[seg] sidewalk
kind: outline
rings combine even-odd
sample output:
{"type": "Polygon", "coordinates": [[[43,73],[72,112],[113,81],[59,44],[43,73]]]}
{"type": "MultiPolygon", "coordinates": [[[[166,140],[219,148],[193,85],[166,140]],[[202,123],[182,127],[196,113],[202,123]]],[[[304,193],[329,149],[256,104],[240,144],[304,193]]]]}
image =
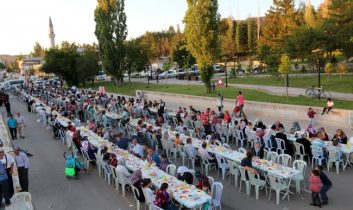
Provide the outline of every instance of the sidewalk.
{"type": "MultiPolygon", "coordinates": [[[[249,89],[259,90],[273,95],[286,96],[286,89],[285,87],[273,86],[257,85],[245,84],[229,84],[228,82],[228,86],[233,87],[249,89]]],[[[353,101],[353,94],[348,93],[330,92],[332,98],[334,99],[345,100],[353,101]]],[[[302,88],[296,88],[290,87],[289,86],[288,91],[289,96],[305,96],[306,89],[302,88]]],[[[187,80],[167,79],[167,81],[166,82],[164,79],[159,81],[160,84],[166,84],[166,83],[170,84],[187,85],[188,81],[187,80]]],[[[132,78],[131,81],[134,82],[147,83],[147,80],[144,78],[132,78]]],[[[191,85],[202,85],[204,84],[200,81],[189,81],[190,86],[191,85]]],[[[156,81],[152,81],[151,83],[156,83],[156,81]]]]}

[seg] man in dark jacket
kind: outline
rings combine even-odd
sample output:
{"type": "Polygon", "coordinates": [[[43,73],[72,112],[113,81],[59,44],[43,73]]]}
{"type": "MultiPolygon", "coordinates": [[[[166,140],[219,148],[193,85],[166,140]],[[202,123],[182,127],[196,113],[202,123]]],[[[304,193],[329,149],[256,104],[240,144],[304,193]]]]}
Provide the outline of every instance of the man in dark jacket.
{"type": "Polygon", "coordinates": [[[323,171],[323,167],[321,166],[316,166],[316,168],[315,169],[319,171],[319,176],[322,183],[322,188],[321,186],[320,194],[322,201],[322,205],[327,205],[328,203],[327,191],[332,187],[332,183],[327,176],[323,171]]]}

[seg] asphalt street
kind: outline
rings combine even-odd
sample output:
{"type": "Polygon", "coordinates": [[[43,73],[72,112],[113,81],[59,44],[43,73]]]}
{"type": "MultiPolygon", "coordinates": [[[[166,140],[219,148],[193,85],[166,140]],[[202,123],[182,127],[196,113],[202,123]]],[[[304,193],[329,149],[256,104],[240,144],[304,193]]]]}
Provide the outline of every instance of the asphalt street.
{"type": "MultiPolygon", "coordinates": [[[[67,179],[64,174],[64,160],[63,155],[65,148],[56,140],[52,139],[52,132],[41,126],[33,113],[28,113],[24,104],[11,97],[11,101],[13,113],[22,112],[26,122],[25,134],[26,138],[23,140],[14,140],[14,144],[18,145],[32,153],[34,156],[30,158],[29,183],[29,189],[32,196],[32,201],[36,210],[46,210],[50,209],[63,210],[123,210],[134,209],[132,193],[130,193],[124,198],[105,182],[103,178],[99,177],[95,169],[86,174],[81,174],[79,180],[71,179],[67,179]]],[[[318,209],[315,207],[308,206],[312,199],[310,193],[304,192],[300,194],[291,194],[290,201],[285,200],[281,200],[278,206],[275,202],[275,194],[273,191],[271,201],[265,193],[265,190],[261,190],[259,200],[255,200],[255,194],[253,187],[250,196],[245,195],[245,185],[240,193],[239,188],[235,188],[233,184],[229,184],[228,176],[224,181],[217,177],[217,173],[213,171],[211,174],[216,180],[223,182],[224,188],[222,199],[222,210],[250,210],[254,209],[269,210],[281,210],[318,209]]],[[[330,205],[322,209],[333,209],[348,210],[352,209],[352,201],[350,200],[353,190],[353,185],[352,178],[353,172],[352,167],[348,167],[346,171],[342,172],[338,175],[332,170],[328,175],[334,183],[334,187],[328,192],[330,205]]],[[[309,165],[307,173],[312,169],[309,165]]]]}

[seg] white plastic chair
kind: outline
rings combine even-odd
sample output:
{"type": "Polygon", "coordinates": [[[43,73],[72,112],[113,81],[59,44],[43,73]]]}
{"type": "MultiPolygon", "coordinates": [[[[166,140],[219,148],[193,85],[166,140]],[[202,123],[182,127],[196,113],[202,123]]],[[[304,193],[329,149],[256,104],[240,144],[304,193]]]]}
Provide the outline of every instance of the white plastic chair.
{"type": "Polygon", "coordinates": [[[215,209],[215,210],[219,208],[220,210],[221,208],[221,199],[223,190],[223,186],[222,183],[218,182],[214,182],[212,185],[211,189],[212,203],[213,209],[215,209]]]}
{"type": "Polygon", "coordinates": [[[229,182],[230,184],[233,177],[235,182],[235,187],[239,186],[238,185],[239,169],[238,171],[237,163],[236,163],[232,161],[228,161],[229,171],[229,182]]]}
{"type": "Polygon", "coordinates": [[[164,210],[164,209],[157,206],[153,204],[150,205],[150,210],[164,210]]]}
{"type": "Polygon", "coordinates": [[[281,199],[284,199],[287,195],[288,197],[288,202],[289,200],[289,185],[282,179],[271,174],[268,175],[268,179],[270,183],[269,201],[271,198],[271,193],[273,189],[276,193],[276,202],[277,206],[279,203],[281,191],[282,192],[284,191],[285,194],[283,198],[281,199]]]}
{"type": "Polygon", "coordinates": [[[277,144],[277,152],[280,154],[284,154],[286,149],[285,141],[284,140],[279,138],[275,138],[275,140],[277,144]]]}
{"type": "Polygon", "coordinates": [[[15,193],[11,199],[11,208],[15,210],[34,210],[31,199],[31,194],[27,192],[18,192],[20,193],[15,193]]]}
{"type": "Polygon", "coordinates": [[[238,148],[239,146],[239,140],[240,142],[240,147],[242,148],[244,147],[244,143],[245,139],[243,132],[240,130],[236,130],[237,138],[237,143],[236,141],[238,148]]]}
{"type": "Polygon", "coordinates": [[[231,134],[230,130],[226,127],[224,126],[222,126],[222,131],[225,138],[225,141],[228,145],[229,143],[229,142],[231,134]]]}
{"type": "Polygon", "coordinates": [[[118,179],[118,186],[121,185],[122,189],[122,194],[124,198],[125,196],[125,186],[130,184],[130,180],[125,177],[124,175],[119,172],[115,170],[118,178],[117,181],[118,179]]]}
{"type": "Polygon", "coordinates": [[[249,194],[251,194],[251,186],[254,186],[255,188],[256,197],[257,201],[259,197],[259,190],[263,188],[265,188],[266,192],[266,196],[267,194],[266,182],[263,180],[261,180],[259,174],[248,173],[249,181],[250,185],[249,190],[249,194]]]}
{"type": "Polygon", "coordinates": [[[212,186],[214,182],[215,182],[213,177],[211,176],[207,176],[208,180],[210,186],[212,186]]]}
{"type": "Polygon", "coordinates": [[[174,155],[174,159],[176,162],[177,158],[177,153],[178,151],[174,142],[169,140],[168,139],[167,144],[170,156],[173,154],[174,155]]]}
{"type": "Polygon", "coordinates": [[[209,160],[205,159],[204,160],[201,156],[202,166],[201,165],[202,172],[205,172],[205,175],[208,176],[208,172],[214,167],[215,167],[215,164],[214,163],[210,163],[209,160]]]}
{"type": "Polygon", "coordinates": [[[277,158],[277,163],[283,166],[290,167],[292,159],[292,157],[290,155],[286,154],[280,154],[277,158]]]}
{"type": "Polygon", "coordinates": [[[222,144],[219,140],[215,140],[214,143],[214,144],[218,146],[222,146],[222,144]]]}
{"type": "MultiPolygon", "coordinates": [[[[304,145],[300,144],[302,143],[293,142],[293,143],[295,147],[295,152],[294,157],[295,155],[295,159],[296,161],[298,156],[300,160],[304,160],[304,157],[309,155],[305,153],[305,150],[304,145]]],[[[310,164],[310,159],[309,162],[310,164]]]]}
{"type": "Polygon", "coordinates": [[[315,165],[313,164],[318,165],[322,165],[322,162],[327,159],[324,156],[323,148],[315,146],[311,146],[312,152],[312,167],[315,165]]]}
{"type": "MultiPolygon", "coordinates": [[[[190,151],[186,150],[185,150],[188,160],[188,168],[190,164],[190,161],[192,165],[192,169],[195,170],[195,162],[196,156],[194,154],[190,154],[190,151]]],[[[196,155],[196,150],[195,153],[196,155]]]]}
{"type": "Polygon", "coordinates": [[[166,173],[167,173],[172,176],[175,176],[176,172],[176,166],[173,164],[169,164],[166,168],[166,173]]]}
{"type": "Polygon", "coordinates": [[[267,153],[266,160],[268,161],[272,161],[274,163],[278,162],[277,161],[278,153],[273,151],[271,151],[267,153]]]}
{"type": "Polygon", "coordinates": [[[306,173],[307,163],[303,160],[295,160],[293,163],[293,168],[298,170],[302,172],[301,173],[297,175],[292,177],[292,180],[295,181],[296,187],[296,192],[299,193],[300,193],[301,188],[300,187],[300,182],[303,181],[304,189],[306,189],[306,185],[305,181],[304,176],[306,173]]]}
{"type": "Polygon", "coordinates": [[[223,146],[224,147],[228,149],[231,149],[230,145],[226,143],[224,143],[223,146]]]}
{"type": "Polygon", "coordinates": [[[94,154],[96,158],[96,164],[99,176],[103,176],[103,165],[102,163],[103,161],[100,156],[96,153],[94,153],[94,154]]]}
{"type": "Polygon", "coordinates": [[[240,148],[239,147],[238,152],[245,154],[247,153],[245,152],[247,152],[245,148],[240,148]]]}
{"type": "Polygon", "coordinates": [[[271,138],[269,137],[264,137],[264,144],[265,144],[264,148],[268,149],[268,151],[272,151],[274,148],[272,144],[271,138]]]}
{"type": "Polygon", "coordinates": [[[328,161],[327,168],[329,173],[332,163],[334,163],[336,167],[336,173],[339,174],[339,168],[341,164],[344,171],[344,165],[342,157],[343,156],[339,153],[338,148],[334,147],[328,147],[327,152],[328,150],[328,161]]]}
{"type": "Polygon", "coordinates": [[[212,138],[211,135],[208,135],[204,138],[207,139],[205,140],[209,142],[211,139],[212,138]]]}
{"type": "Polygon", "coordinates": [[[240,181],[239,192],[241,192],[242,184],[242,182],[244,182],[246,186],[246,194],[249,195],[250,195],[250,183],[247,179],[246,175],[246,171],[244,167],[242,166],[237,167],[239,168],[239,170],[241,177],[240,181]]]}
{"type": "Polygon", "coordinates": [[[104,162],[103,163],[103,167],[104,175],[106,176],[104,176],[107,181],[109,185],[112,184],[111,179],[112,175],[113,177],[112,172],[110,166],[110,165],[104,162]]]}
{"type": "Polygon", "coordinates": [[[136,210],[140,210],[140,201],[137,199],[140,197],[140,193],[138,189],[134,186],[131,184],[130,185],[130,186],[132,190],[133,195],[135,200],[136,206],[136,210]]]}
{"type": "Polygon", "coordinates": [[[115,170],[115,167],[111,165],[109,165],[111,174],[115,185],[116,191],[118,191],[118,178],[117,174],[115,170]]]}
{"type": "Polygon", "coordinates": [[[229,167],[226,161],[223,157],[221,157],[218,155],[216,155],[216,158],[218,166],[217,174],[219,177],[219,170],[223,171],[222,172],[222,178],[224,181],[225,177],[226,171],[229,167]]]}
{"type": "Polygon", "coordinates": [[[87,151],[86,151],[83,149],[81,150],[84,157],[86,170],[89,170],[90,163],[93,162],[97,162],[93,159],[90,159],[89,155],[88,155],[87,151]]]}

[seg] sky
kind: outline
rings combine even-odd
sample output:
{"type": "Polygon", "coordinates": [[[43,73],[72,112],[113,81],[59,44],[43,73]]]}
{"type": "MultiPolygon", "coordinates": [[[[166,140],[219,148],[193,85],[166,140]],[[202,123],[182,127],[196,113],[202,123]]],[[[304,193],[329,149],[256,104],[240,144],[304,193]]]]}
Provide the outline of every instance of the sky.
{"type": "MultiPolygon", "coordinates": [[[[97,42],[94,32],[95,28],[94,15],[94,10],[98,0],[0,0],[0,54],[28,54],[33,48],[34,43],[37,41],[43,46],[48,47],[50,42],[48,36],[49,15],[51,16],[56,36],[56,44],[66,41],[80,43],[90,43],[97,42]]],[[[183,28],[182,21],[187,7],[186,0],[125,0],[125,10],[127,15],[128,37],[130,39],[141,35],[148,31],[156,31],[166,29],[172,24],[175,28],[178,24],[183,28]]],[[[272,0],[219,0],[219,12],[223,18],[232,15],[236,18],[245,19],[249,16],[258,16],[258,8],[260,8],[260,15],[263,16],[272,4],[272,0]]],[[[324,0],[311,0],[312,4],[316,7],[324,0]]],[[[305,0],[296,0],[297,3],[305,0]]]]}

